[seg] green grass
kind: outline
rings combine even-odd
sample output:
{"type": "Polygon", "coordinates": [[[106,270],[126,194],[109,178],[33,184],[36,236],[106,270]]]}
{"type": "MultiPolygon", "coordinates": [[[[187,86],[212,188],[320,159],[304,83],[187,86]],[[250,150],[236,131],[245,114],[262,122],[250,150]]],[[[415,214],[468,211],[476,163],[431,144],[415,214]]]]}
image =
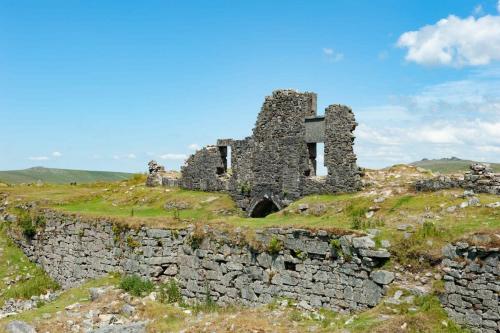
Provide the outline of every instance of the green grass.
{"type": "Polygon", "coordinates": [[[90,183],[100,181],[115,181],[124,180],[132,177],[134,174],[119,172],[96,171],[59,169],[38,167],[30,168],[29,169],[21,170],[0,171],[0,182],[11,184],[30,183],[37,183],[39,180],[45,183],[50,183],[61,184],[74,182],[81,183],[90,183]]]}
{"type": "MultiPolygon", "coordinates": [[[[249,238],[255,229],[278,226],[286,226],[329,229],[344,232],[352,230],[366,231],[371,228],[380,229],[380,234],[376,239],[378,245],[381,240],[389,240],[396,249],[402,243],[400,251],[401,259],[410,258],[417,260],[422,256],[431,260],[440,253],[440,248],[447,242],[455,240],[476,231],[497,232],[500,228],[500,210],[481,207],[470,207],[458,210],[452,214],[445,212],[446,207],[459,205],[465,199],[458,197],[462,190],[449,190],[432,193],[416,193],[405,191],[390,197],[377,205],[373,201],[378,195],[368,195],[367,191],[359,193],[332,195],[312,195],[298,200],[282,211],[257,219],[245,218],[228,194],[163,188],[149,188],[144,186],[144,178],[138,178],[115,183],[101,183],[73,186],[66,185],[16,186],[0,189],[7,194],[11,202],[36,201],[43,206],[73,213],[92,216],[115,217],[118,225],[122,223],[130,227],[145,225],[157,227],[175,228],[184,227],[190,224],[209,224],[216,227],[230,230],[241,227],[249,238]],[[400,224],[411,224],[416,231],[409,240],[402,237],[404,233],[396,229],[400,224]],[[369,220],[364,214],[373,206],[378,206],[379,210],[369,220]],[[433,228],[419,232],[423,221],[433,222],[433,228]],[[310,208],[304,213],[299,213],[298,206],[306,203],[310,208]],[[173,208],[165,209],[166,202],[171,207],[186,207],[183,209],[173,208]],[[315,213],[318,206],[321,206],[320,213],[315,213]]],[[[498,201],[498,196],[483,194],[477,195],[483,204],[498,201]]],[[[266,247],[270,244],[260,244],[266,247]]]]}
{"type": "Polygon", "coordinates": [[[27,299],[33,296],[37,296],[45,293],[49,290],[54,290],[58,289],[58,285],[40,268],[33,263],[31,263],[21,250],[10,240],[6,234],[6,224],[0,224],[0,248],[4,249],[0,253],[0,307],[7,300],[11,298],[18,298],[27,299]],[[17,276],[24,277],[31,276],[28,278],[22,279],[9,285],[5,284],[5,279],[11,280],[15,280],[17,276]]]}
{"type": "Polygon", "coordinates": [[[180,288],[175,279],[170,279],[168,282],[164,283],[159,286],[159,301],[162,303],[171,304],[176,302],[181,303],[182,301],[182,296],[180,288]]]}
{"type": "Polygon", "coordinates": [[[135,296],[143,296],[153,291],[155,285],[151,281],[142,278],[136,275],[132,275],[130,276],[126,276],[121,279],[119,287],[124,290],[135,296]]]}

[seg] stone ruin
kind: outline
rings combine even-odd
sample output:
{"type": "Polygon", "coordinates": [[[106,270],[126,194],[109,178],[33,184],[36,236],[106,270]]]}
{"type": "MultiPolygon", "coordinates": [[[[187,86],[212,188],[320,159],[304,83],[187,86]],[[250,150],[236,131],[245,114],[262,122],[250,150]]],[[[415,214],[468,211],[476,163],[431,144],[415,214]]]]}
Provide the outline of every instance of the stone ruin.
{"type": "Polygon", "coordinates": [[[148,174],[146,182],[146,186],[154,187],[155,186],[178,186],[178,180],[173,174],[166,171],[165,170],[164,166],[158,164],[156,161],[153,160],[148,163],[148,174]]]}
{"type": "Polygon", "coordinates": [[[417,191],[436,191],[444,189],[461,188],[474,191],[474,193],[486,193],[500,195],[500,173],[494,173],[489,164],[479,163],[474,163],[470,165],[470,170],[465,173],[463,177],[455,176],[440,176],[435,178],[422,180],[417,181],[414,185],[417,191]]]}
{"type": "MultiPolygon", "coordinates": [[[[214,191],[223,191],[229,193],[240,208],[252,217],[261,217],[281,209],[300,197],[311,194],[320,194],[358,191],[361,187],[360,170],[356,163],[356,156],[353,151],[353,132],[357,125],[353,112],[349,107],[337,104],[328,106],[322,116],[317,115],[316,94],[308,92],[302,93],[292,90],[278,90],[266,97],[251,136],[241,140],[229,139],[219,139],[216,144],[204,147],[188,158],[181,170],[180,187],[191,190],[214,191]],[[324,143],[324,164],[328,171],[326,176],[316,176],[317,162],[317,143],[324,143]],[[228,167],[228,157],[230,149],[231,168],[228,167]]],[[[165,185],[165,181],[160,179],[164,170],[155,164],[150,163],[149,185],[165,185]]]]}

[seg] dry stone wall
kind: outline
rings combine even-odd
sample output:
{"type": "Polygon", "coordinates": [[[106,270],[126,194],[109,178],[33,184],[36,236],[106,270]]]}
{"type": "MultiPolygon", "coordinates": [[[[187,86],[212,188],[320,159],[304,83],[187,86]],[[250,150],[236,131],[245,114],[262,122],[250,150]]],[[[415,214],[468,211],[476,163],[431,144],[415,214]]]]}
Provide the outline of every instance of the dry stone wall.
{"type": "Polygon", "coordinates": [[[451,319],[458,323],[469,327],[473,332],[490,333],[500,332],[500,309],[499,305],[500,279],[499,248],[476,246],[463,242],[452,245],[448,245],[443,251],[445,258],[442,263],[444,274],[444,283],[445,291],[441,296],[441,302],[451,319]]]}
{"type": "Polygon", "coordinates": [[[463,188],[468,190],[472,190],[476,193],[486,193],[500,195],[500,173],[493,173],[492,170],[488,164],[474,163],[470,167],[470,171],[466,172],[463,177],[451,176],[440,176],[432,179],[420,180],[414,184],[416,191],[436,191],[444,189],[457,188],[463,188]]]}
{"type": "Polygon", "coordinates": [[[190,156],[181,170],[182,176],[180,183],[182,187],[192,189],[208,191],[221,191],[227,189],[227,176],[225,172],[227,167],[223,162],[220,149],[216,146],[208,146],[199,150],[197,153],[190,156]]]}
{"type": "Polygon", "coordinates": [[[39,231],[33,240],[29,241],[21,237],[16,240],[28,257],[39,264],[55,279],[65,287],[73,286],[88,278],[95,278],[114,271],[138,275],[159,281],[175,278],[181,287],[182,294],[187,300],[206,299],[207,291],[218,304],[241,304],[250,306],[268,303],[275,297],[286,297],[298,300],[303,308],[324,307],[338,311],[362,310],[378,304],[394,274],[377,269],[390,255],[386,250],[374,249],[375,244],[370,238],[353,235],[338,235],[324,231],[272,228],[258,231],[250,245],[240,233],[231,234],[207,228],[203,234],[192,228],[177,230],[142,228],[138,230],[123,229],[102,218],[85,218],[46,209],[44,213],[46,223],[44,229],[39,231]]]}

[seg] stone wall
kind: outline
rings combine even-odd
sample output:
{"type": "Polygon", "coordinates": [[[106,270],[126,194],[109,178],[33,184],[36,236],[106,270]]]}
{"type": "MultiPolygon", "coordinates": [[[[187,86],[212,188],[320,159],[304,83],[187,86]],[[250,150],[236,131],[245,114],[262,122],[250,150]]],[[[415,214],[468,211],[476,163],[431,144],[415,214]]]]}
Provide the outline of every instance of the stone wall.
{"type": "Polygon", "coordinates": [[[450,318],[460,324],[468,326],[473,332],[490,333],[500,332],[500,309],[499,305],[500,279],[499,248],[475,246],[462,242],[452,245],[448,245],[443,251],[445,258],[442,263],[444,274],[444,283],[445,291],[440,298],[443,305],[450,318]]]}
{"type": "Polygon", "coordinates": [[[211,229],[199,230],[193,227],[177,230],[142,228],[138,230],[123,229],[104,218],[86,218],[45,209],[45,226],[31,241],[12,235],[30,259],[38,263],[56,280],[66,287],[80,283],[83,279],[94,278],[114,271],[140,275],[158,281],[175,278],[181,287],[182,293],[187,300],[206,299],[206,292],[210,292],[211,298],[220,304],[241,304],[250,306],[268,303],[275,297],[286,297],[298,300],[303,307],[324,307],[338,311],[359,310],[374,306],[379,302],[393,277],[392,273],[376,269],[391,255],[385,250],[377,250],[371,238],[354,235],[339,235],[324,231],[310,231],[299,229],[272,228],[259,231],[248,242],[242,233],[228,233],[211,229]]]}
{"type": "Polygon", "coordinates": [[[197,153],[190,156],[181,169],[182,177],[180,183],[182,187],[189,189],[209,191],[221,191],[227,189],[227,181],[228,179],[226,173],[227,166],[223,164],[223,159],[219,147],[215,146],[207,146],[197,151],[197,153]]]}
{"type": "Polygon", "coordinates": [[[436,191],[444,189],[457,188],[463,188],[468,190],[472,190],[476,193],[486,193],[500,195],[500,173],[493,173],[492,170],[488,164],[474,163],[470,167],[470,171],[466,172],[463,177],[453,176],[440,176],[435,178],[422,180],[417,181],[414,186],[417,191],[436,191]]]}
{"type": "Polygon", "coordinates": [[[254,212],[283,208],[294,200],[309,194],[348,192],[356,191],[361,188],[360,171],[356,164],[356,157],[353,150],[353,132],[357,124],[351,109],[341,105],[331,105],[325,111],[325,117],[317,117],[316,112],[316,93],[301,93],[294,90],[278,90],[266,97],[253,130],[253,135],[243,140],[218,140],[216,148],[210,147],[210,153],[202,149],[189,158],[182,170],[182,184],[183,188],[216,191],[226,188],[238,205],[251,216],[261,216],[254,212]],[[324,177],[316,177],[316,140],[325,140],[325,164],[329,173],[324,177]],[[220,166],[227,163],[226,155],[217,153],[226,151],[227,147],[231,147],[232,172],[220,166]],[[226,171],[223,178],[220,170],[226,171]]]}
{"type": "Polygon", "coordinates": [[[325,112],[325,129],[326,133],[325,138],[325,165],[328,170],[328,174],[326,182],[331,192],[348,192],[361,189],[361,181],[360,172],[356,162],[357,160],[353,148],[354,137],[353,132],[357,125],[353,112],[349,107],[341,105],[332,105],[327,108],[325,112]]]}

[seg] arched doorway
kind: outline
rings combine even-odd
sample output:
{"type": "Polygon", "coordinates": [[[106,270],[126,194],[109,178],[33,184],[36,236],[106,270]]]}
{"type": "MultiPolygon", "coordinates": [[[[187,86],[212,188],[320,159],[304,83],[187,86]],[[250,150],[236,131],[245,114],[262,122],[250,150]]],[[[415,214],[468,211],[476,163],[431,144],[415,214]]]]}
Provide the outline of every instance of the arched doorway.
{"type": "Polygon", "coordinates": [[[255,204],[253,209],[250,214],[250,217],[255,218],[259,218],[264,217],[272,213],[279,211],[279,209],[277,206],[271,199],[267,198],[263,198],[263,199],[256,204],[255,204]]]}

